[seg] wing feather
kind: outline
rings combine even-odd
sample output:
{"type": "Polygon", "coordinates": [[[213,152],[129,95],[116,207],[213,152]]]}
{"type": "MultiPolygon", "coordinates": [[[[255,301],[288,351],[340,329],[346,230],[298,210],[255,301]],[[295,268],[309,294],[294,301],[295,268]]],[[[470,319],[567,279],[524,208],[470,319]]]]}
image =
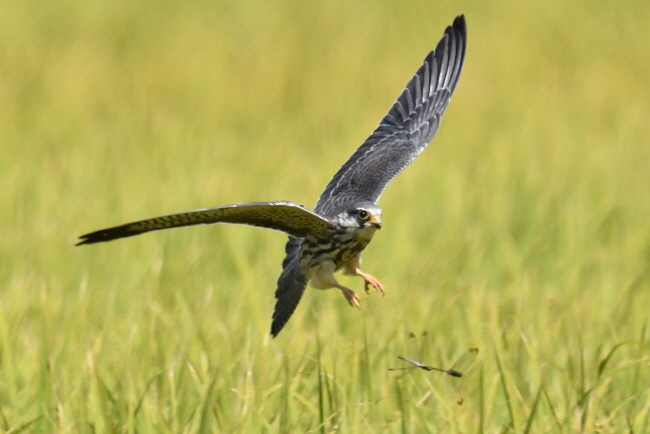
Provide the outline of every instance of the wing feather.
{"type": "Polygon", "coordinates": [[[329,221],[318,215],[295,203],[287,201],[278,201],[276,202],[260,202],[236,204],[218,207],[202,209],[152,218],[97,231],[81,236],[77,245],[96,243],[137,235],[146,232],[202,224],[224,223],[243,224],[272,229],[284,232],[295,237],[304,237],[308,234],[326,234],[330,227],[329,221]]]}
{"type": "Polygon", "coordinates": [[[372,134],[356,151],[334,176],[321,195],[315,208],[317,215],[334,216],[351,203],[368,202],[376,203],[387,184],[403,169],[414,160],[433,138],[439,126],[440,119],[446,108],[457,84],[463,66],[467,36],[465,19],[462,14],[456,18],[452,26],[447,27],[444,35],[435,49],[429,53],[424,62],[372,134]]]}

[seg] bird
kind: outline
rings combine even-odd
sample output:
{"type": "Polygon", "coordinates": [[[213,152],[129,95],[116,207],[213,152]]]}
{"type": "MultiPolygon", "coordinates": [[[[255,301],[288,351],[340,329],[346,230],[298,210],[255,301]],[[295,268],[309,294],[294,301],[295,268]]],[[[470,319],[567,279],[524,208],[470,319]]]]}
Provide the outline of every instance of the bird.
{"type": "Polygon", "coordinates": [[[373,287],[383,294],[386,290],[379,280],[361,270],[361,254],[382,224],[382,209],[376,204],[388,183],[423,151],[436,134],[443,114],[457,85],[463,67],[467,41],[467,29],[464,15],[459,15],[445,30],[435,49],[429,52],[424,61],[374,131],[342,166],[329,182],[318,199],[313,212],[296,202],[282,201],[241,203],[201,209],[147,219],[93,232],[80,236],[76,245],[92,244],[133,236],[147,232],[193,225],[222,223],[243,224],[281,231],[289,236],[275,295],[276,300],[270,330],[272,337],[276,337],[287,323],[298,305],[308,284],[317,289],[338,288],[351,306],[359,308],[361,300],[353,290],[342,285],[336,280],[335,273],[341,271],[345,274],[363,278],[367,294],[373,287]]]}

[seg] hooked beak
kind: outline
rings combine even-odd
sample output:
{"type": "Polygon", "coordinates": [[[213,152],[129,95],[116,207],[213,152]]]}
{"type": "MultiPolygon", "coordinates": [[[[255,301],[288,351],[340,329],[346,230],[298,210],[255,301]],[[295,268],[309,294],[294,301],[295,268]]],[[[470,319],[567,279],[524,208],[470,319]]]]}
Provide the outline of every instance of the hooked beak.
{"type": "Polygon", "coordinates": [[[370,224],[378,229],[381,229],[382,224],[381,223],[381,217],[379,216],[373,216],[370,220],[369,222],[370,224]]]}

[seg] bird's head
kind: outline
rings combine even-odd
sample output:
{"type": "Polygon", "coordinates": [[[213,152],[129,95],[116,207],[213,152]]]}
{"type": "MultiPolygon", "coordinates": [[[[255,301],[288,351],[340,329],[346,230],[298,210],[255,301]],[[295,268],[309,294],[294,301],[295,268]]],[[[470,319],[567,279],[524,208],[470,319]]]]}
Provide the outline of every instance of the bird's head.
{"type": "Polygon", "coordinates": [[[371,237],[374,231],[381,228],[381,209],[377,206],[369,202],[368,204],[356,205],[349,208],[340,213],[337,217],[338,223],[342,226],[346,227],[355,231],[368,232],[368,235],[371,237]]]}

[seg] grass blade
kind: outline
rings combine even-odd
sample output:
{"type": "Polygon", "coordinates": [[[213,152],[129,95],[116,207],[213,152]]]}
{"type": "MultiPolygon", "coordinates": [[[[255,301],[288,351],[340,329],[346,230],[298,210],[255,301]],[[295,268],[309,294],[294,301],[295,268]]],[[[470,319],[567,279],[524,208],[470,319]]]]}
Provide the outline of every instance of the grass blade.
{"type": "Polygon", "coordinates": [[[543,384],[541,384],[536,395],[536,397],[532,407],[525,427],[523,433],[527,434],[531,432],[532,426],[534,419],[542,394],[543,388],[543,384]]]}
{"type": "Polygon", "coordinates": [[[519,423],[518,425],[516,414],[516,410],[514,407],[514,395],[510,391],[509,382],[509,378],[503,366],[500,358],[495,348],[495,356],[500,377],[501,381],[502,389],[505,396],[508,407],[508,411],[510,416],[510,426],[514,432],[519,432],[518,429],[519,423]]]}

